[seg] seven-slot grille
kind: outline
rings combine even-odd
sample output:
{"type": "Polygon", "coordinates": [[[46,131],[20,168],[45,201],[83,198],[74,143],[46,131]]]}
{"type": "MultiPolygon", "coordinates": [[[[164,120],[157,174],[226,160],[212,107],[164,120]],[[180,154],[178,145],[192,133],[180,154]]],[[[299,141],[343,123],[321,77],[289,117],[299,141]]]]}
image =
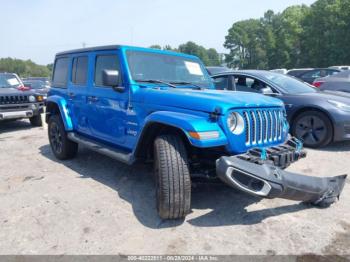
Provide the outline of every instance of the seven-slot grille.
{"type": "Polygon", "coordinates": [[[243,110],[243,118],[245,123],[246,143],[247,146],[254,145],[262,145],[273,142],[280,141],[282,138],[283,128],[284,114],[283,110],[279,109],[252,109],[248,110],[243,110]]]}
{"type": "Polygon", "coordinates": [[[6,96],[0,96],[0,105],[12,104],[16,104],[29,103],[28,96],[26,95],[10,95],[6,96]]]}

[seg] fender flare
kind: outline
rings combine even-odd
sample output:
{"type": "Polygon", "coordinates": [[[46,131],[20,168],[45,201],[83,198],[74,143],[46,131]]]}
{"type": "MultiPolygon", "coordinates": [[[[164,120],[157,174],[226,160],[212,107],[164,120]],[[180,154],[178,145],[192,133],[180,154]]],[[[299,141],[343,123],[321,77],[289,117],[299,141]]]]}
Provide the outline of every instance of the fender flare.
{"type": "MultiPolygon", "coordinates": [[[[67,101],[63,98],[59,96],[55,95],[48,97],[46,102],[47,114],[47,118],[50,113],[50,104],[53,104],[58,107],[61,118],[64,124],[66,132],[67,131],[73,131],[73,123],[70,115],[69,114],[69,110],[67,105],[67,101]]],[[[48,122],[48,117],[47,120],[48,122]]]]}
{"type": "Polygon", "coordinates": [[[205,117],[201,116],[183,113],[167,111],[157,111],[147,116],[142,127],[142,131],[137,144],[139,144],[143,134],[147,128],[154,123],[162,124],[176,128],[181,130],[188,139],[191,145],[202,148],[224,146],[228,144],[227,138],[225,134],[221,128],[218,122],[210,120],[209,117],[205,117]],[[204,140],[200,140],[192,138],[189,134],[189,132],[206,132],[209,131],[219,131],[219,138],[204,140]]]}

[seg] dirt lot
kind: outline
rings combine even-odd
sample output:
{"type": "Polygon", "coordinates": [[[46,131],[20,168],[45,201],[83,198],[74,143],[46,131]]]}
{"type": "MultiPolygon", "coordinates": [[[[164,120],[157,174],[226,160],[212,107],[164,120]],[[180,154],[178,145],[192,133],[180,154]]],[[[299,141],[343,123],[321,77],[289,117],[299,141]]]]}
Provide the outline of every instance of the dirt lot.
{"type": "MultiPolygon", "coordinates": [[[[316,209],[296,202],[284,200],[261,200],[233,190],[221,184],[198,184],[193,186],[192,203],[193,211],[184,221],[168,222],[161,221],[156,214],[155,207],[153,183],[150,175],[151,171],[141,165],[129,167],[83,148],[76,159],[64,162],[56,161],[50,150],[45,128],[31,128],[28,121],[18,121],[10,123],[0,123],[0,254],[198,254],[303,254],[307,253],[326,254],[350,254],[350,186],[349,179],[345,186],[341,201],[327,209],[316,209]]],[[[350,143],[341,143],[319,151],[309,150],[309,157],[299,162],[289,169],[319,176],[336,175],[350,172],[350,143]]]]}

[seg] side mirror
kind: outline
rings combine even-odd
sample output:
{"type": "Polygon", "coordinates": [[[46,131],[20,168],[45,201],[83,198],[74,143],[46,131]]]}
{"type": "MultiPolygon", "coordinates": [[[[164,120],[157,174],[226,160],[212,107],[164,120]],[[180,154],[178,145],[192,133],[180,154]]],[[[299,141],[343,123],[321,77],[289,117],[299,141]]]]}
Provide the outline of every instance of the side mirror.
{"type": "Polygon", "coordinates": [[[119,92],[123,92],[125,88],[120,86],[120,82],[119,71],[117,70],[103,70],[102,75],[102,80],[103,86],[108,86],[112,87],[115,91],[119,92]]]}
{"type": "Polygon", "coordinates": [[[274,95],[275,94],[270,87],[267,87],[263,88],[260,90],[262,94],[267,95],[274,95]]]}

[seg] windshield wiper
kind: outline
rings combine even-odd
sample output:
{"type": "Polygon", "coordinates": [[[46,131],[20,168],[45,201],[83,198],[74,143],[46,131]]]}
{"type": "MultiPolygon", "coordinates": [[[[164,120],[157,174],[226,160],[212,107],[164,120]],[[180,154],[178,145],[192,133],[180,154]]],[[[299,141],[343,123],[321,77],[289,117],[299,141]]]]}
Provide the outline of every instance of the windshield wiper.
{"type": "Polygon", "coordinates": [[[199,90],[203,90],[204,88],[196,84],[189,82],[181,81],[183,82],[171,82],[171,84],[180,85],[190,85],[195,87],[195,89],[199,90]]]}
{"type": "Polygon", "coordinates": [[[176,88],[176,86],[170,83],[164,81],[158,80],[148,79],[150,80],[134,80],[137,82],[149,83],[162,84],[166,85],[173,88],[176,88]]]}

